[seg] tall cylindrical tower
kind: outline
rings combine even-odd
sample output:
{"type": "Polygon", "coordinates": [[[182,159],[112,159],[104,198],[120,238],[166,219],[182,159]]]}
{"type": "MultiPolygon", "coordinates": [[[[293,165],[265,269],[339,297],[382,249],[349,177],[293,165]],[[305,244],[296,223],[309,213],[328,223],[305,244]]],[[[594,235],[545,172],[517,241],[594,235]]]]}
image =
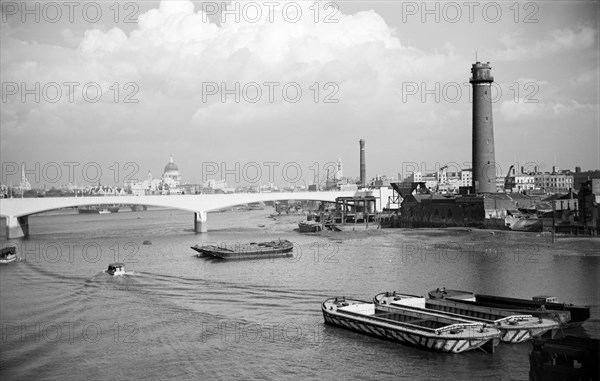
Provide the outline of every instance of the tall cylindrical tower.
{"type": "Polygon", "coordinates": [[[360,185],[365,187],[366,183],[366,172],[365,151],[365,140],[361,138],[359,142],[360,146],[360,185]]]}
{"type": "Polygon", "coordinates": [[[491,95],[491,84],[493,80],[490,63],[481,63],[479,61],[472,65],[470,82],[473,88],[473,108],[472,121],[473,125],[472,148],[472,173],[473,191],[476,193],[492,193],[496,192],[496,179],[493,125],[491,95]]]}

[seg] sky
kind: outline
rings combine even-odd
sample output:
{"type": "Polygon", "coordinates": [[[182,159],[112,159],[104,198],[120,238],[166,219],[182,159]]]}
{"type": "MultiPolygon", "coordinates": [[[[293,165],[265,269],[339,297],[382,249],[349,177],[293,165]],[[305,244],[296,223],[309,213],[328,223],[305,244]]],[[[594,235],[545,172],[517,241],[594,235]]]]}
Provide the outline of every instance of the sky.
{"type": "Polygon", "coordinates": [[[131,2],[2,2],[0,65],[2,96],[0,119],[2,184],[18,184],[24,167],[31,185],[92,184],[120,184],[129,179],[145,179],[149,171],[158,178],[172,155],[185,182],[200,183],[212,178],[223,178],[231,185],[275,183],[281,185],[320,182],[341,157],[345,176],[359,176],[359,139],[366,139],[367,177],[407,175],[414,170],[431,171],[442,166],[469,168],[471,157],[471,108],[470,67],[477,60],[491,63],[494,82],[492,94],[496,159],[500,175],[506,175],[510,164],[549,171],[553,166],[573,170],[578,165],[584,170],[600,168],[599,83],[599,7],[597,1],[496,2],[288,1],[224,2],[157,1],[131,2]]]}

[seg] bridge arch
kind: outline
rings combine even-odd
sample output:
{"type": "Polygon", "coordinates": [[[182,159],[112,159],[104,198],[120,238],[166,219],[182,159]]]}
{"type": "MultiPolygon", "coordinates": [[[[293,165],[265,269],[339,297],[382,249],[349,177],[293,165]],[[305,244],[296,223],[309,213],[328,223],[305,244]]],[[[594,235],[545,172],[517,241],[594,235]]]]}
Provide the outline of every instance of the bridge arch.
{"type": "Polygon", "coordinates": [[[24,198],[0,199],[0,216],[7,219],[7,238],[14,238],[23,237],[29,235],[28,222],[28,216],[52,210],[73,207],[96,205],[112,205],[117,204],[140,205],[163,207],[184,210],[194,213],[194,228],[196,232],[207,232],[207,212],[243,204],[256,202],[288,200],[306,200],[332,202],[338,197],[350,197],[355,195],[355,191],[330,191],[326,192],[288,192],[254,193],[214,194],[188,195],[134,196],[133,195],[121,196],[75,197],[41,198],[24,198]]]}

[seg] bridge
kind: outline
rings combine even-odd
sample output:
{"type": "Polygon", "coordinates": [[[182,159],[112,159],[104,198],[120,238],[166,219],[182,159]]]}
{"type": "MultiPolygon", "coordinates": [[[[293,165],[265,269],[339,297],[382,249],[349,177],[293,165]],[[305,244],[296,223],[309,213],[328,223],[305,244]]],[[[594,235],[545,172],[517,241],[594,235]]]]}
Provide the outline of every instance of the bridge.
{"type": "Polygon", "coordinates": [[[139,196],[130,195],[124,196],[72,197],[42,198],[14,198],[0,199],[0,217],[6,218],[6,234],[9,239],[29,236],[28,216],[52,210],[64,208],[94,205],[112,205],[117,204],[155,206],[184,210],[194,212],[194,231],[201,233],[208,232],[207,219],[207,212],[244,204],[257,202],[287,200],[296,200],[301,201],[306,200],[330,202],[334,202],[337,197],[355,197],[355,191],[327,191],[325,192],[290,192],[222,194],[139,196]]]}

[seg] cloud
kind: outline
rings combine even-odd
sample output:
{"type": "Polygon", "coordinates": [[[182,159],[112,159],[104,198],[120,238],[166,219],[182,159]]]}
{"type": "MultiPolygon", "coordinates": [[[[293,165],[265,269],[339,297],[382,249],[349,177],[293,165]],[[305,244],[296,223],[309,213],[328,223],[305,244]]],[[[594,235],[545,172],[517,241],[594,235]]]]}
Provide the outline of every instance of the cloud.
{"type": "Polygon", "coordinates": [[[499,38],[499,42],[504,46],[499,50],[494,50],[487,54],[498,60],[507,61],[519,61],[537,59],[568,51],[587,49],[596,46],[597,42],[597,30],[587,26],[581,26],[574,30],[570,28],[557,29],[550,32],[548,37],[544,39],[534,39],[523,37],[520,32],[515,32],[511,34],[506,34],[499,38]]]}
{"type": "MultiPolygon", "coordinates": [[[[265,7],[259,20],[221,20],[188,1],[162,1],[158,7],[137,16],[138,23],[105,28],[97,26],[58,28],[57,44],[32,42],[35,36],[17,33],[3,34],[0,47],[3,81],[98,83],[104,96],[95,104],[82,99],[81,85],[75,90],[73,103],[66,96],[58,102],[23,103],[17,95],[2,106],[2,155],[20,156],[35,139],[42,139],[56,149],[35,151],[35,155],[105,155],[107,149],[127,162],[129,155],[144,156],[129,146],[147,150],[152,161],[157,150],[188,155],[187,161],[195,163],[199,154],[203,160],[220,161],[233,154],[258,160],[331,160],[331,151],[354,152],[357,138],[365,137],[370,143],[395,154],[394,159],[380,158],[382,165],[393,166],[394,160],[409,160],[421,156],[425,144],[432,160],[444,160],[443,155],[456,155],[456,146],[468,151],[467,136],[470,130],[469,69],[472,62],[472,42],[450,32],[426,37],[411,48],[401,44],[399,33],[412,32],[403,23],[395,30],[389,19],[371,10],[347,14],[334,12],[336,23],[314,22],[313,2],[299,2],[303,17],[291,23],[281,15],[282,2],[271,19],[265,7]],[[434,101],[436,95],[427,95],[424,102],[422,91],[454,83],[461,93],[457,102],[445,98],[434,101]],[[283,94],[284,86],[297,84],[303,92],[299,102],[290,102],[283,94]],[[403,84],[418,84],[420,92],[403,101],[403,84]],[[243,97],[256,86],[262,90],[262,98],[254,104],[243,97]],[[236,102],[236,95],[226,95],[227,102],[222,102],[223,89],[242,88],[242,99],[236,102]],[[207,96],[206,84],[217,84],[220,92],[207,96]],[[276,83],[273,102],[269,100],[267,83],[276,83]],[[139,102],[124,103],[127,96],[139,102]],[[98,148],[88,148],[92,140],[98,148]],[[338,102],[325,103],[327,97],[338,102]]],[[[521,98],[493,105],[501,120],[518,121],[557,116],[557,122],[590,114],[596,92],[583,101],[574,83],[561,94],[546,91],[543,104],[524,104],[528,89],[519,86],[521,98]]],[[[529,59],[563,51],[576,52],[596,41],[596,32],[588,28],[562,28],[549,33],[540,41],[513,33],[502,39],[499,59],[529,59]]],[[[556,79],[552,70],[539,74],[552,80],[532,81],[538,73],[524,72],[504,65],[502,78],[517,78],[521,86],[531,81],[549,88],[556,79]]],[[[588,59],[582,66],[580,78],[572,77],[577,82],[598,83],[588,59]]],[[[230,8],[247,6],[248,2],[232,2],[230,8]]],[[[513,95],[510,88],[503,94],[513,95]]]]}
{"type": "Polygon", "coordinates": [[[582,104],[574,100],[563,102],[550,102],[546,103],[542,102],[531,102],[527,99],[523,98],[516,98],[515,100],[503,101],[500,106],[500,111],[501,115],[507,121],[511,122],[520,120],[535,121],[540,121],[554,119],[558,117],[572,117],[582,112],[589,112],[593,113],[598,111],[598,106],[591,104],[582,104]]]}
{"type": "MultiPolygon", "coordinates": [[[[294,23],[283,20],[280,11],[271,23],[265,11],[260,22],[213,22],[201,10],[195,11],[192,2],[162,1],[159,7],[138,15],[138,23],[130,32],[115,26],[106,30],[97,28],[80,31],[60,29],[60,40],[69,42],[68,46],[36,44],[11,37],[2,38],[3,81],[30,81],[63,83],[70,82],[99,84],[103,97],[93,104],[82,99],[82,85],[75,88],[74,101],[69,101],[68,93],[58,102],[22,103],[18,97],[12,97],[5,106],[14,111],[2,113],[2,123],[16,127],[2,130],[3,147],[14,146],[17,130],[21,136],[52,136],[53,128],[75,139],[103,141],[122,134],[133,135],[137,132],[138,139],[169,144],[175,136],[185,136],[186,141],[202,141],[209,135],[217,145],[238,135],[247,135],[247,140],[233,143],[239,146],[249,144],[260,145],[266,135],[304,131],[299,140],[309,142],[317,132],[327,139],[343,131],[360,130],[377,118],[387,118],[401,81],[421,71],[422,51],[403,48],[393,29],[374,11],[366,11],[348,15],[338,12],[334,15],[337,23],[315,22],[308,2],[294,2],[301,5],[304,17],[294,23]],[[206,83],[215,83],[222,89],[243,88],[249,84],[258,84],[264,94],[259,102],[235,101],[232,95],[223,104],[220,94],[205,98],[202,91],[206,83]],[[299,84],[303,97],[296,103],[287,101],[282,91],[286,84],[299,84]],[[274,101],[270,103],[266,83],[276,83],[274,101]],[[76,48],[70,48],[75,36],[83,36],[76,48]],[[123,103],[129,94],[139,103],[123,103]],[[328,97],[339,103],[325,103],[328,97]]],[[[444,56],[436,56],[430,63],[431,68],[442,67],[444,56]]]]}
{"type": "Polygon", "coordinates": [[[120,28],[114,27],[105,33],[98,29],[94,29],[86,31],[83,39],[79,45],[79,49],[85,54],[91,55],[94,54],[110,54],[114,53],[123,47],[124,43],[128,40],[126,35],[120,28]]]}
{"type": "Polygon", "coordinates": [[[539,103],[525,103],[523,98],[516,98],[515,100],[511,100],[503,101],[500,106],[500,110],[501,114],[506,120],[510,122],[526,118],[530,119],[536,116],[540,116],[546,111],[544,105],[540,105],[539,103]]]}

